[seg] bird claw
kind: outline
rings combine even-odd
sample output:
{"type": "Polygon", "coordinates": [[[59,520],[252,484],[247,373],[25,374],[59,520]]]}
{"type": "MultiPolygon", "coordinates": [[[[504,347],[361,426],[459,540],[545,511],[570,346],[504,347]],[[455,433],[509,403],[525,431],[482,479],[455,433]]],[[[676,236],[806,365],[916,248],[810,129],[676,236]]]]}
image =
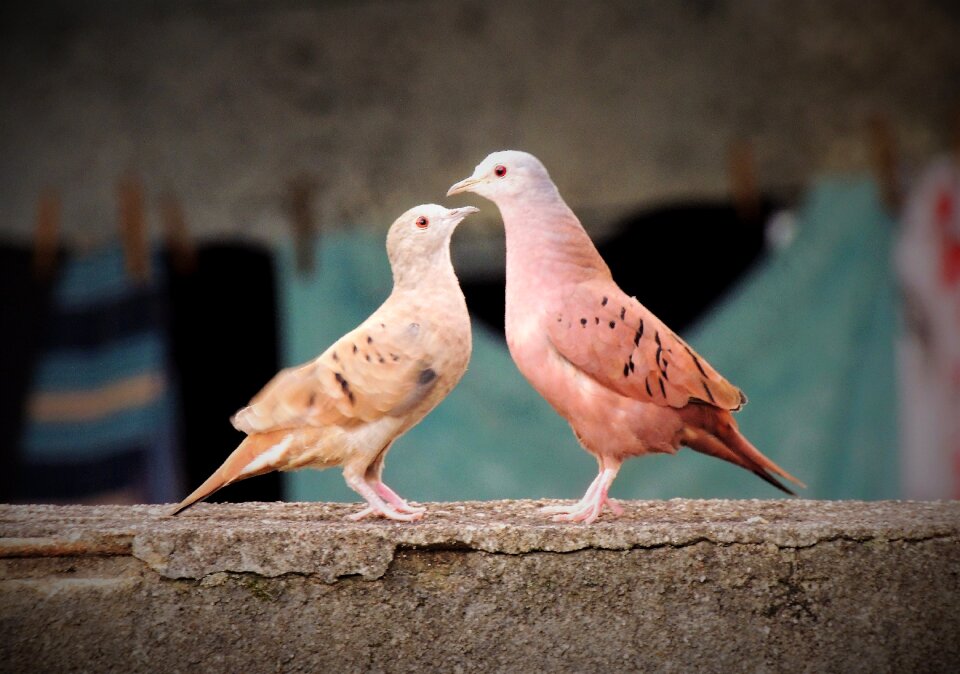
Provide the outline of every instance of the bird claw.
{"type": "Polygon", "coordinates": [[[584,522],[589,524],[595,521],[607,506],[615,517],[622,515],[624,511],[620,504],[608,496],[608,490],[618,470],[618,465],[611,467],[601,467],[601,471],[591,484],[586,493],[578,502],[569,506],[547,506],[540,508],[540,512],[548,514],[554,514],[553,521],[558,522],[584,522]]]}
{"type": "Polygon", "coordinates": [[[582,503],[578,503],[571,505],[566,505],[544,506],[538,509],[541,514],[568,514],[577,510],[582,507],[582,503]]]}
{"type": "Polygon", "coordinates": [[[565,515],[557,515],[551,518],[552,522],[565,523],[571,523],[582,522],[589,524],[596,520],[596,515],[589,517],[585,514],[569,514],[565,515]]]}
{"type": "Polygon", "coordinates": [[[377,516],[399,521],[416,521],[422,518],[425,511],[423,508],[415,509],[411,509],[411,512],[403,512],[386,504],[382,507],[369,506],[358,512],[347,516],[347,520],[358,521],[369,516],[377,516]]]}
{"type": "Polygon", "coordinates": [[[349,515],[345,518],[352,521],[358,521],[367,517],[373,514],[374,510],[373,508],[369,506],[358,512],[349,515]]]}
{"type": "Polygon", "coordinates": [[[583,522],[589,525],[597,519],[603,506],[598,506],[591,504],[584,509],[564,514],[555,515],[551,520],[555,522],[583,522]]]}
{"type": "Polygon", "coordinates": [[[540,508],[541,513],[555,515],[551,519],[555,522],[583,522],[590,524],[596,520],[606,506],[616,518],[624,513],[622,506],[613,499],[606,498],[602,500],[583,501],[570,505],[546,506],[540,508]]]}

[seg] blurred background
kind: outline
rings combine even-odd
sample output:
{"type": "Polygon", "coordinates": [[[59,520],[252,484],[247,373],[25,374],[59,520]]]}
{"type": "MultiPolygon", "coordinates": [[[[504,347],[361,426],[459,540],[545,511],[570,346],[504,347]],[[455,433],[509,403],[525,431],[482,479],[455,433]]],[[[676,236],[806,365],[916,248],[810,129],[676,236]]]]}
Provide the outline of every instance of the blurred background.
{"type": "MultiPolygon", "coordinates": [[[[503,232],[495,205],[443,194],[493,149],[524,149],[539,156],[613,268],[615,278],[746,392],[752,402],[737,416],[743,431],[764,453],[807,483],[810,498],[958,498],[960,488],[960,6],[948,0],[904,2],[717,0],[622,2],[336,1],[74,0],[7,4],[0,11],[0,414],[0,500],[18,502],[168,502],[178,500],[212,472],[241,439],[227,421],[281,367],[311,359],[381,304],[392,285],[383,245],[386,228],[406,208],[429,201],[481,207],[453,237],[454,260],[474,318],[475,352],[463,382],[435,412],[393,446],[384,478],[412,500],[580,497],[596,467],[566,426],[523,380],[510,360],[503,338],[503,232]]],[[[779,492],[737,467],[686,451],[627,462],[610,493],[621,498],[778,497],[779,492]]],[[[359,500],[334,470],[261,477],[228,487],[211,500],[359,500]]]]}

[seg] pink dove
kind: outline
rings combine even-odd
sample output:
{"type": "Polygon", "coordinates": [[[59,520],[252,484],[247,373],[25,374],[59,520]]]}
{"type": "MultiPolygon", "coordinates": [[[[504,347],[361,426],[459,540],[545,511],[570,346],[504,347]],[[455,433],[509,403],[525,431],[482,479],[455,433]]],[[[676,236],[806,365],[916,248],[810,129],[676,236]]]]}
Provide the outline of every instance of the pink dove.
{"type": "Polygon", "coordinates": [[[542,163],[528,152],[504,151],[488,155],[470,177],[451,186],[447,195],[470,191],[494,201],[500,209],[506,233],[506,338],[513,360],[531,384],[571,426],[578,440],[598,461],[599,473],[581,500],[574,505],[546,508],[557,520],[594,522],[606,505],[617,515],[623,511],[607,493],[625,458],[654,453],[676,453],[682,445],[741,466],[789,494],[793,494],[771,474],[802,484],[759,452],[739,431],[732,414],[746,402],[746,397],[636,299],[623,293],[576,216],[565,203],[542,163]]]}
{"type": "Polygon", "coordinates": [[[289,471],[307,467],[320,469],[341,465],[346,483],[366,500],[369,506],[349,518],[356,520],[372,514],[406,522],[421,518],[425,509],[411,506],[381,481],[384,459],[393,441],[424,418],[456,386],[466,369],[471,351],[471,328],[466,304],[451,262],[449,245],[453,231],[461,220],[478,209],[470,207],[449,210],[437,205],[421,205],[406,212],[392,224],[387,237],[387,250],[395,283],[390,297],[366,320],[311,362],[281,371],[230,421],[248,435],[212,476],[171,511],[174,515],[232,482],[275,470],[289,471]]]}

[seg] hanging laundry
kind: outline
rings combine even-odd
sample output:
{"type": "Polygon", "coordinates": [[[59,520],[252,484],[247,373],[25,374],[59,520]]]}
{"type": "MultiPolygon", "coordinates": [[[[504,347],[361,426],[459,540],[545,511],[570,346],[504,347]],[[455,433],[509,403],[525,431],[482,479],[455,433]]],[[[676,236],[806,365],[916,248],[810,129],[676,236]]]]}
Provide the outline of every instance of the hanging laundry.
{"type": "Polygon", "coordinates": [[[69,255],[62,263],[52,291],[50,313],[41,337],[27,405],[27,415],[22,442],[21,468],[16,497],[20,501],[89,502],[167,502],[179,492],[174,445],[174,405],[168,382],[164,308],[163,279],[156,276],[149,283],[135,283],[126,275],[121,248],[111,247],[86,255],[69,255]]]}
{"type": "MultiPolygon", "coordinates": [[[[890,257],[894,224],[882,206],[876,185],[870,180],[823,179],[812,188],[798,216],[796,240],[761,263],[684,337],[735,384],[743,389],[750,401],[737,416],[742,430],[760,450],[791,470],[810,487],[801,494],[809,498],[899,498],[899,478],[894,341],[896,332],[895,281],[890,257]]],[[[751,496],[753,488],[730,470],[721,479],[716,469],[705,466],[687,473],[664,473],[661,482],[676,490],[682,488],[718,496],[751,496]]]]}
{"type": "MultiPolygon", "coordinates": [[[[171,254],[165,257],[170,290],[170,328],[172,357],[176,374],[176,387],[180,404],[180,448],[185,480],[190,485],[200,484],[216,469],[245,436],[231,426],[229,418],[248,402],[279,369],[275,278],[271,254],[263,246],[238,242],[202,244],[196,248],[195,263],[178,271],[171,254]]],[[[212,501],[277,501],[283,498],[281,476],[276,473],[230,485],[216,494],[212,501]]],[[[173,501],[179,501],[185,493],[179,493],[173,501]]]]}
{"type": "Polygon", "coordinates": [[[933,163],[920,177],[908,197],[904,210],[901,234],[897,242],[896,259],[904,303],[905,331],[899,343],[900,403],[904,497],[916,499],[960,498],[960,166],[950,157],[933,163]]]}
{"type": "Polygon", "coordinates": [[[38,349],[47,321],[50,305],[51,277],[37,277],[34,268],[34,251],[30,248],[9,244],[0,245],[0,323],[3,327],[3,347],[0,351],[0,425],[5,431],[0,442],[0,502],[8,503],[14,500],[20,475],[21,442],[32,375],[38,349]]]}

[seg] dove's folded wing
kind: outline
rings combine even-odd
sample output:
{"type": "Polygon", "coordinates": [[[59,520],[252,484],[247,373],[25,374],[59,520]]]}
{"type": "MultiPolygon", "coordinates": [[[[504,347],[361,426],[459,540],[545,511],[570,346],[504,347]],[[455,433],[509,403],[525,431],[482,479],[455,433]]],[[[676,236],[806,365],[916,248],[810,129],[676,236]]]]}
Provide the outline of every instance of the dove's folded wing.
{"type": "Polygon", "coordinates": [[[725,379],[679,337],[634,298],[628,296],[608,278],[579,284],[552,311],[548,318],[548,337],[552,345],[564,358],[601,383],[628,397],[657,404],[680,408],[693,401],[706,403],[728,410],[737,410],[747,401],[743,393],[725,379]]]}
{"type": "Polygon", "coordinates": [[[437,382],[424,347],[419,324],[402,321],[386,324],[379,311],[354,330],[341,338],[318,358],[303,365],[283,370],[274,377],[252,401],[231,419],[235,427],[249,434],[302,426],[351,425],[372,421],[387,415],[400,416],[421,401],[437,382]]]}

